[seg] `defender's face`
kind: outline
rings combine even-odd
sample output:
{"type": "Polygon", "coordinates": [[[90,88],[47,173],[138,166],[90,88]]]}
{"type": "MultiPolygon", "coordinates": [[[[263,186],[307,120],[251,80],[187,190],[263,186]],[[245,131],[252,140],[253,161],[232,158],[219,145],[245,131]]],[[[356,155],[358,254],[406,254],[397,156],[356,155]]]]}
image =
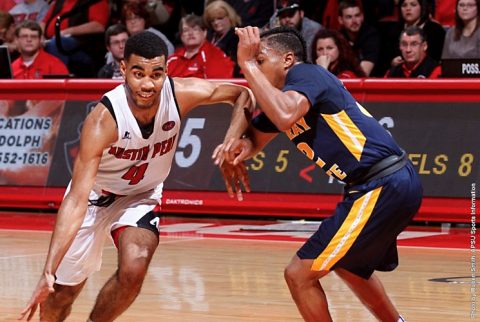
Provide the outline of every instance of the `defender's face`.
{"type": "Polygon", "coordinates": [[[166,78],[166,65],[165,56],[159,56],[151,59],[147,59],[143,57],[133,54],[126,60],[121,60],[121,70],[124,76],[129,100],[138,108],[143,109],[147,109],[158,106],[160,98],[161,89],[166,78]]]}
{"type": "Polygon", "coordinates": [[[259,54],[257,56],[256,60],[259,68],[273,86],[280,89],[284,86],[286,76],[284,56],[272,48],[268,47],[263,40],[260,44],[259,54]]]}

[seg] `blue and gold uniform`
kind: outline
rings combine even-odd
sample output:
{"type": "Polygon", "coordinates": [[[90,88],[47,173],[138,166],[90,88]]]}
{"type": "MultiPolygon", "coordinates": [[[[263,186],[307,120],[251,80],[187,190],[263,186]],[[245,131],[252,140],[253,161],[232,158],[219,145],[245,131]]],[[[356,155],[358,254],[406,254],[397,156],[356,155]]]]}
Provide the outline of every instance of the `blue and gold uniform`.
{"type": "MultiPolygon", "coordinates": [[[[420,206],[422,194],[422,189],[418,176],[402,150],[391,136],[351,95],[336,77],[318,65],[306,64],[301,63],[291,68],[288,73],[283,91],[295,91],[304,95],[311,104],[310,110],[285,133],[298,149],[330,175],[346,183],[344,199],[337,205],[334,215],[323,221],[318,230],[296,254],[302,259],[314,259],[312,270],[327,271],[342,267],[368,280],[374,270],[390,271],[398,265],[396,242],[397,236],[407,225],[420,206]]],[[[274,125],[262,112],[252,122],[257,129],[264,132],[279,132],[274,125]]]]}

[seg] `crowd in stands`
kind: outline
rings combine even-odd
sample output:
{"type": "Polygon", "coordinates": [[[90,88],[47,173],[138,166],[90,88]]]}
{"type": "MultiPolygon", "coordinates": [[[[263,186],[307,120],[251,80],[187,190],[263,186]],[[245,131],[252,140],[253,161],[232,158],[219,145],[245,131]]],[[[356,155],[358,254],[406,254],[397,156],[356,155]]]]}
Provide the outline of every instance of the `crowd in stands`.
{"type": "Polygon", "coordinates": [[[377,77],[384,78],[432,78],[445,77],[441,62],[453,59],[480,59],[479,0],[322,0],[252,0],[248,1],[228,0],[183,1],[165,0],[1,0],[0,5],[0,45],[7,46],[10,53],[14,79],[36,79],[51,75],[85,78],[121,78],[120,66],[126,41],[128,37],[144,30],[154,33],[164,40],[168,49],[167,69],[170,76],[213,78],[242,78],[242,72],[236,62],[237,37],[234,28],[248,25],[257,26],[263,30],[282,25],[297,28],[306,40],[308,58],[314,63],[322,66],[340,78],[377,77]]]}

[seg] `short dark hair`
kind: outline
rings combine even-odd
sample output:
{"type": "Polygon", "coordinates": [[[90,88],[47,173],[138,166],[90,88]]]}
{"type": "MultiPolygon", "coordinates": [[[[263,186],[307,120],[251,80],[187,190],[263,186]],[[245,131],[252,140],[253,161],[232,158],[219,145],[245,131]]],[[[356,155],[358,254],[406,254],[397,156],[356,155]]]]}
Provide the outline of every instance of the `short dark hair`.
{"type": "Polygon", "coordinates": [[[110,37],[118,35],[122,33],[127,33],[128,35],[128,32],[125,25],[121,24],[114,24],[107,28],[107,29],[105,32],[105,42],[106,46],[109,46],[110,44],[110,37]]]}
{"type": "Polygon", "coordinates": [[[285,26],[281,26],[266,31],[261,33],[260,37],[270,46],[275,49],[282,53],[289,51],[293,52],[297,60],[303,62],[308,62],[306,47],[306,43],[304,39],[299,32],[295,29],[290,27],[285,26]]]}
{"type": "Polygon", "coordinates": [[[350,8],[352,8],[359,7],[361,12],[363,13],[363,8],[361,3],[357,0],[342,0],[339,2],[338,9],[338,15],[339,17],[343,16],[343,10],[350,8]]]}
{"type": "Polygon", "coordinates": [[[39,37],[42,37],[42,33],[43,34],[41,26],[36,22],[31,20],[26,20],[22,22],[17,26],[16,27],[15,32],[15,36],[18,37],[21,29],[28,29],[33,31],[37,31],[39,35],[39,37]]]}
{"type": "Polygon", "coordinates": [[[125,46],[124,55],[124,59],[128,60],[132,54],[140,56],[147,59],[152,59],[156,57],[163,56],[167,57],[167,47],[164,41],[160,37],[149,31],[142,31],[130,37],[127,41],[125,46]]]}
{"type": "Polygon", "coordinates": [[[408,36],[413,36],[418,34],[420,37],[422,42],[427,41],[426,34],[422,28],[416,25],[413,25],[406,28],[402,31],[400,35],[400,39],[404,34],[408,36]]]}

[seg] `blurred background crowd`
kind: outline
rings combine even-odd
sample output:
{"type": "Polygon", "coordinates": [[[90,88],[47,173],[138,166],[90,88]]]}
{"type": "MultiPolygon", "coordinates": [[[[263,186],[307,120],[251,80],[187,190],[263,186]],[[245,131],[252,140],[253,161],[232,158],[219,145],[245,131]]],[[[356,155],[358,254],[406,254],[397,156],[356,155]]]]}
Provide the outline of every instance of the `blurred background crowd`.
{"type": "Polygon", "coordinates": [[[369,77],[424,78],[449,77],[444,63],[454,59],[480,59],[479,0],[254,0],[214,0],[210,1],[164,0],[1,0],[0,5],[0,45],[6,46],[11,57],[13,77],[17,79],[36,79],[49,77],[108,78],[121,78],[120,65],[126,40],[131,35],[146,30],[156,34],[166,42],[168,49],[167,67],[169,76],[212,78],[242,78],[242,73],[236,61],[237,38],[233,28],[241,26],[257,26],[263,30],[282,25],[290,26],[299,30],[306,40],[308,55],[311,62],[322,66],[341,78],[369,77]]]}

